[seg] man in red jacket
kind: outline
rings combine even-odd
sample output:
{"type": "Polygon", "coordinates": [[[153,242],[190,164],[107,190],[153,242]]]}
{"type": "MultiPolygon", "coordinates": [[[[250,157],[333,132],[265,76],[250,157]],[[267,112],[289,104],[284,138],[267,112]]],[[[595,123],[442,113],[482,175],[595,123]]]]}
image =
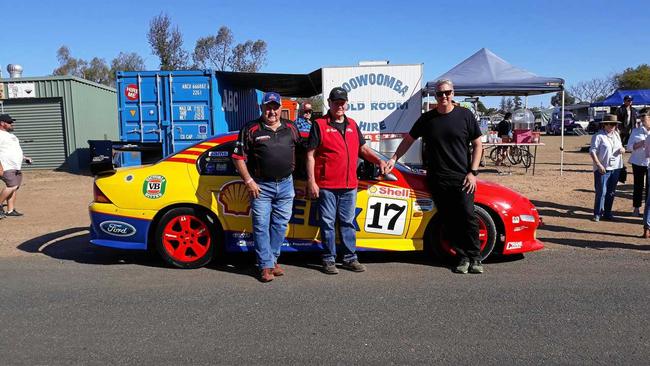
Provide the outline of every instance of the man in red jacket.
{"type": "Polygon", "coordinates": [[[327,274],[337,274],[338,270],[335,265],[336,251],[335,223],[338,216],[343,254],[343,268],[356,272],[365,272],[365,266],[359,263],[356,253],[356,231],[354,223],[358,180],[356,171],[359,156],[380,167],[380,172],[384,173],[386,164],[367,146],[359,128],[355,121],[345,115],[348,98],[346,90],[340,87],[334,87],[328,97],[329,110],[327,114],[314,122],[311,128],[308,144],[307,163],[308,192],[311,197],[319,199],[320,228],[321,240],[325,249],[322,257],[323,263],[323,271],[327,274]]]}

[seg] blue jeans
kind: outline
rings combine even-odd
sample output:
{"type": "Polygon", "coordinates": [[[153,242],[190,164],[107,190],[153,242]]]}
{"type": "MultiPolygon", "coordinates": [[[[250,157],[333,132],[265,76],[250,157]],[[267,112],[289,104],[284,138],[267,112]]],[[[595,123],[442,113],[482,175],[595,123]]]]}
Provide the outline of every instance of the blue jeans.
{"type": "Polygon", "coordinates": [[[272,268],[274,267],[280,254],[281,247],[284,241],[287,228],[292,212],[293,201],[295,194],[293,184],[293,178],[291,176],[279,181],[256,181],[260,191],[259,198],[251,198],[251,203],[254,246],[259,269],[272,268]]]}
{"type": "MultiPolygon", "coordinates": [[[[648,206],[650,203],[650,194],[646,195],[646,200],[644,208],[644,214],[643,218],[644,228],[646,229],[650,228],[650,221],[649,223],[650,217],[650,207],[648,206]]],[[[646,180],[647,184],[650,185],[650,169],[648,169],[646,180]]]]}
{"type": "Polygon", "coordinates": [[[342,244],[343,258],[343,262],[349,262],[357,260],[356,249],[356,229],[354,224],[356,203],[357,189],[324,189],[320,188],[319,196],[320,232],[322,241],[324,248],[324,252],[322,258],[324,262],[335,262],[336,258],[336,230],[335,225],[338,217],[341,236],[340,240],[342,244]]]}
{"type": "Polygon", "coordinates": [[[594,216],[598,216],[611,217],[612,215],[611,211],[618,181],[619,169],[609,170],[604,174],[602,174],[598,171],[594,171],[595,198],[594,209],[594,216]]]}

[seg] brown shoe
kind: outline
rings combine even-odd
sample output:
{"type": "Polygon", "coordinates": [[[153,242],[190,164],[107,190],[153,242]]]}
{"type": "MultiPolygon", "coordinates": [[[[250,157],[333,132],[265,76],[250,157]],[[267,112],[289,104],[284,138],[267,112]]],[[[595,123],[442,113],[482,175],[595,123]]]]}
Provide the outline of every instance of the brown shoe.
{"type": "Polygon", "coordinates": [[[644,232],[643,233],[642,238],[646,238],[646,239],[650,238],[650,229],[648,228],[644,228],[644,232]]]}
{"type": "Polygon", "coordinates": [[[277,277],[282,276],[284,275],[284,271],[277,262],[272,270],[272,274],[277,277]]]}
{"type": "Polygon", "coordinates": [[[273,270],[272,268],[265,268],[260,271],[260,275],[259,280],[264,283],[272,281],[274,279],[273,270]]]}

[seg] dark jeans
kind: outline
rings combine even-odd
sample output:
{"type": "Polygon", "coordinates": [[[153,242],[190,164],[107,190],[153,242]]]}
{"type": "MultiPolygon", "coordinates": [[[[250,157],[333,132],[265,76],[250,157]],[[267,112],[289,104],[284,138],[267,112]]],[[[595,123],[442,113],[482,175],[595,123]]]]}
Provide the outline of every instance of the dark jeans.
{"type": "Polygon", "coordinates": [[[442,221],[443,229],[443,237],[449,240],[452,246],[456,251],[459,258],[468,258],[471,260],[480,260],[479,224],[474,212],[474,194],[467,194],[462,187],[462,179],[446,179],[438,182],[431,182],[429,185],[438,212],[435,216],[439,216],[442,221]]]}
{"type": "Polygon", "coordinates": [[[644,166],[639,166],[632,163],[633,171],[634,186],[633,193],[633,207],[637,208],[641,207],[642,203],[647,199],[649,190],[648,191],[647,173],[648,169],[644,166]]]}

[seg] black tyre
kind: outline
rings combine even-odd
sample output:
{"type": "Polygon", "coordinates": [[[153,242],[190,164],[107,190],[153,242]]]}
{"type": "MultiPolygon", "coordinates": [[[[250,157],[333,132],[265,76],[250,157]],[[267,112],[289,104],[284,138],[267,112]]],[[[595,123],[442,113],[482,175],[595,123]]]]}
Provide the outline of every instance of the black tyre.
{"type": "MultiPolygon", "coordinates": [[[[479,222],[479,240],[481,247],[481,259],[483,260],[489,257],[493,251],[495,246],[497,235],[496,225],[488,212],[483,208],[479,206],[475,206],[475,214],[479,222]]],[[[452,262],[456,256],[456,252],[448,239],[445,238],[444,227],[442,227],[441,220],[435,219],[434,226],[432,231],[431,246],[435,255],[444,262],[452,262]]]]}
{"type": "Polygon", "coordinates": [[[211,261],[217,244],[217,228],[203,211],[190,207],[182,207],[173,209],[163,215],[156,228],[155,237],[156,249],[164,261],[176,267],[187,269],[201,268],[211,261]]]}

